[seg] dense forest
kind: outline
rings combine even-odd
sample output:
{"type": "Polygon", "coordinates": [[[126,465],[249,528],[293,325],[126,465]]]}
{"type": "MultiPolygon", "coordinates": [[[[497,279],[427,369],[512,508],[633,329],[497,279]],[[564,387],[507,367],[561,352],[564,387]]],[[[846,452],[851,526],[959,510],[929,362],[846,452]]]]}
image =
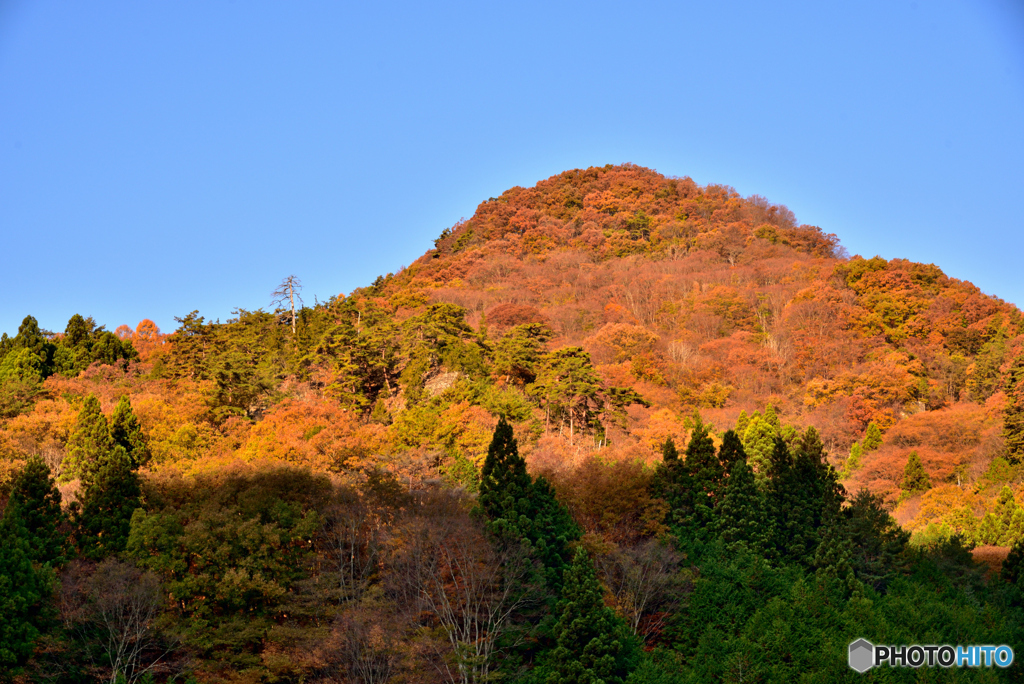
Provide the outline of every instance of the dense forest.
{"type": "Polygon", "coordinates": [[[627,165],[571,171],[483,202],[472,217],[444,231],[421,259],[347,295],[303,306],[300,280],[290,276],[268,297],[270,310],[237,310],[226,323],[184,312],[169,334],[148,320],[112,331],[79,314],[60,332],[43,331],[31,315],[0,346],[0,679],[22,682],[566,682],[1019,681],[1022,669],[877,669],[860,676],[846,665],[847,644],[862,637],[881,644],[1020,644],[1024,626],[1024,334],[1020,310],[928,264],[847,255],[836,238],[764,199],[627,165]]]}

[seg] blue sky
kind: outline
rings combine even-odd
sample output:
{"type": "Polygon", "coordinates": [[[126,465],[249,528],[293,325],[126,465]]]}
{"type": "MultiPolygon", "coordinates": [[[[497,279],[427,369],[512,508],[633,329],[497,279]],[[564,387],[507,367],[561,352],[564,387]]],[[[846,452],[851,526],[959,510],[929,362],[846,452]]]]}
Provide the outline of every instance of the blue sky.
{"type": "Polygon", "coordinates": [[[166,2],[68,2],[0,0],[0,330],[13,334],[27,313],[47,329],[62,330],[71,314],[92,315],[110,329],[151,317],[167,333],[193,308],[210,319],[227,319],[234,308],[270,308],[270,292],[289,273],[302,278],[307,303],[354,289],[417,259],[444,228],[473,213],[478,203],[515,185],[529,185],[569,168],[631,162],[705,183],[722,183],[790,207],[799,220],[838,234],[849,252],[935,263],[951,276],[974,281],[983,291],[1024,306],[1020,261],[1024,247],[1024,8],[1015,0],[812,2],[520,2],[516,3],[166,2]]]}

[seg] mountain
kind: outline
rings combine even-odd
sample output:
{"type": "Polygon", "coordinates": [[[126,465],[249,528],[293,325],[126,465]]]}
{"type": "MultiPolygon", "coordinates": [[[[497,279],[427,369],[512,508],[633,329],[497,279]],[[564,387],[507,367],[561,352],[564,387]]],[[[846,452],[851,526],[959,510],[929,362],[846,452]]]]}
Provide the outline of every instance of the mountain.
{"type": "Polygon", "coordinates": [[[161,334],[149,321],[113,336],[78,316],[64,334],[45,339],[27,320],[24,333],[2,342],[3,422],[0,446],[8,474],[30,453],[43,453],[58,468],[84,396],[96,393],[108,415],[121,395],[128,395],[150,444],[150,469],[191,471],[237,460],[276,459],[345,475],[379,465],[424,478],[441,476],[470,486],[499,414],[510,417],[532,469],[555,476],[592,458],[655,463],[668,436],[685,445],[696,412],[719,433],[736,425],[750,448],[759,424],[777,419],[776,434],[792,440],[798,429],[815,426],[848,491],[866,488],[886,498],[901,524],[924,535],[978,527],[1006,485],[1021,499],[1018,442],[1004,439],[1004,414],[1021,404],[1011,370],[1021,353],[1021,311],[928,264],[847,255],[836,236],[797,222],[792,211],[756,195],[744,199],[728,186],[698,184],[630,164],[570,171],[482,202],[473,216],[444,231],[418,261],[349,294],[297,312],[294,334],[289,311],[239,311],[228,323],[214,325],[193,311],[172,335],[161,334]],[[924,492],[901,487],[910,453],[915,451],[933,486],[924,492]]]}

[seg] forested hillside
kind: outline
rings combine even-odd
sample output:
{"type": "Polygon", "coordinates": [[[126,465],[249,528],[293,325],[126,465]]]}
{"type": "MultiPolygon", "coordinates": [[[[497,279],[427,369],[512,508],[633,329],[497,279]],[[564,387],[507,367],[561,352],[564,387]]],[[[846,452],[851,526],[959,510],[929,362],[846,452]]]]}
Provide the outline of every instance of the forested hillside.
{"type": "MultiPolygon", "coordinates": [[[[130,682],[191,676],[202,682],[765,681],[843,681],[847,643],[861,636],[891,643],[1018,643],[1024,618],[1024,344],[1020,310],[926,264],[846,255],[836,236],[797,222],[792,212],[763,198],[627,165],[571,171],[483,202],[472,217],[444,231],[421,259],[347,295],[304,307],[298,280],[290,277],[275,291],[276,310],[238,311],[226,323],[183,312],[176,331],[161,331],[149,320],[110,332],[78,314],[60,332],[42,331],[32,316],[0,344],[0,478],[5,506],[0,570],[0,666],[13,676],[74,682],[122,676],[130,682]],[[974,565],[970,549],[992,567],[974,565]]],[[[1018,680],[1017,667],[966,673],[979,681],[1018,680]]],[[[891,681],[918,681],[911,669],[891,681]]]]}

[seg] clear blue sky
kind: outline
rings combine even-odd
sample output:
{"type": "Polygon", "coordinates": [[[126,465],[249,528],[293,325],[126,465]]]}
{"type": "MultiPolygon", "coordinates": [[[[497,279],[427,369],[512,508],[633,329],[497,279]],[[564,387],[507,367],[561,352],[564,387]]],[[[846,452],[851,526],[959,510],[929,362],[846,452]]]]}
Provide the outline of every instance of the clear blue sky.
{"type": "Polygon", "coordinates": [[[47,329],[62,330],[73,313],[93,316],[110,329],[151,317],[168,333],[193,308],[210,319],[230,317],[233,308],[269,308],[271,291],[289,273],[302,278],[307,303],[351,290],[417,259],[444,228],[473,213],[479,201],[571,168],[629,161],[702,183],[723,183],[791,207],[799,220],[838,234],[849,252],[926,261],[1005,299],[1024,306],[1024,8],[1014,0],[810,2],[574,2],[457,3],[229,2],[71,2],[0,0],[0,330],[13,334],[27,313],[47,329]]]}

